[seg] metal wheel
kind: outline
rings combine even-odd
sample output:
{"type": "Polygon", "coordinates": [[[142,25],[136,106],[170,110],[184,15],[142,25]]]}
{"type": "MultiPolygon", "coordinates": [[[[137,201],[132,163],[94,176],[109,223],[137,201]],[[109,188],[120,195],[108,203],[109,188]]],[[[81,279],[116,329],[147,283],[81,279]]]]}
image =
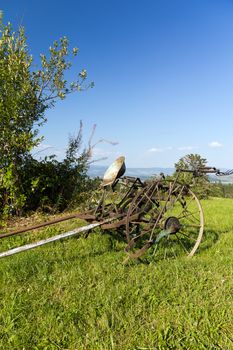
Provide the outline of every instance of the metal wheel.
{"type": "Polygon", "coordinates": [[[126,250],[130,258],[137,258],[144,254],[150,247],[154,246],[154,253],[159,258],[172,258],[181,254],[185,254],[191,257],[196,251],[202,239],[204,226],[204,219],[201,204],[196,196],[187,185],[180,184],[175,181],[171,182],[163,180],[159,180],[150,184],[145,188],[141,190],[132,202],[129,208],[126,219],[126,235],[128,243],[126,250]]]}

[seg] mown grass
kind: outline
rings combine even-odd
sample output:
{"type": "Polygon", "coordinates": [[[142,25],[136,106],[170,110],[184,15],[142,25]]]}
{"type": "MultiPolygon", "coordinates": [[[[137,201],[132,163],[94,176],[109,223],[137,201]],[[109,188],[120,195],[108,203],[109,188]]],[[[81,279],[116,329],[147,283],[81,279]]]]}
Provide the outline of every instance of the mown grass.
{"type": "MultiPolygon", "coordinates": [[[[184,257],[168,260],[156,260],[152,263],[131,263],[127,265],[122,265],[124,243],[108,234],[95,233],[86,238],[72,238],[54,243],[40,248],[0,260],[0,349],[52,349],[104,349],[133,349],[137,350],[162,349],[233,349],[233,266],[232,262],[233,250],[233,199],[214,199],[203,201],[206,223],[206,230],[203,242],[197,254],[191,259],[184,257]]],[[[33,233],[0,241],[2,251],[37,238],[50,236],[77,226],[77,220],[43,229],[38,233],[33,233]]]]}

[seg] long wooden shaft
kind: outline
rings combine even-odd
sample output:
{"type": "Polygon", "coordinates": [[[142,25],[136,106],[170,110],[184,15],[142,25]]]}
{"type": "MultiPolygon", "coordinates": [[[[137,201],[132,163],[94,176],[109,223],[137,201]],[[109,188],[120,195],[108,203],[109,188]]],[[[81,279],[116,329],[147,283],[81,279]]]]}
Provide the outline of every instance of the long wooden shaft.
{"type": "Polygon", "coordinates": [[[105,223],[113,219],[112,218],[101,222],[87,225],[88,226],[81,227],[74,230],[57,235],[37,242],[24,245],[7,251],[0,253],[0,258],[6,257],[12,255],[41,246],[58,240],[72,236],[78,233],[84,232],[95,228],[96,227],[100,226],[105,223]]]}
{"type": "Polygon", "coordinates": [[[64,221],[76,218],[87,220],[94,220],[95,218],[95,216],[94,215],[86,214],[75,214],[59,218],[38,224],[24,228],[8,233],[0,234],[0,239],[19,234],[29,231],[30,231],[43,227],[51,225],[64,221]]]}

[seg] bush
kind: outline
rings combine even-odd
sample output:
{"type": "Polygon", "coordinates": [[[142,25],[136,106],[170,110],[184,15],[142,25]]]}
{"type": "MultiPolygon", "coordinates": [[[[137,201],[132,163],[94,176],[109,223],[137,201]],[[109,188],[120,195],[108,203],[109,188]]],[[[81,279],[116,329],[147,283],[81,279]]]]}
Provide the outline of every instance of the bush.
{"type": "MultiPolygon", "coordinates": [[[[77,137],[70,137],[65,159],[59,162],[54,155],[45,158],[41,160],[34,159],[30,154],[25,157],[22,165],[18,170],[21,184],[20,191],[21,198],[25,199],[21,204],[21,209],[20,214],[33,210],[41,209],[44,211],[50,211],[54,212],[63,210],[70,206],[79,205],[87,200],[90,194],[98,185],[100,181],[90,179],[87,174],[91,153],[92,146],[89,143],[89,148],[81,150],[82,136],[82,123],[77,137]]],[[[4,200],[5,187],[3,185],[0,189],[0,215],[5,216],[12,214],[19,214],[18,209],[13,203],[7,204],[4,200]]]]}
{"type": "Polygon", "coordinates": [[[233,185],[232,183],[228,184],[225,184],[220,182],[218,183],[212,183],[210,187],[210,195],[214,197],[231,198],[233,198],[233,185]]]}

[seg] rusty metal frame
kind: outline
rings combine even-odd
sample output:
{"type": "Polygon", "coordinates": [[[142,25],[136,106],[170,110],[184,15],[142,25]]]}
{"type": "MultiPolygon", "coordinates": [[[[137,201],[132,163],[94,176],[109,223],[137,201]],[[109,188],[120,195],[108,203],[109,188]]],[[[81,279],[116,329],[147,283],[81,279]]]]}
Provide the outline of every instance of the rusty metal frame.
{"type": "Polygon", "coordinates": [[[163,175],[150,181],[143,182],[140,178],[126,176],[122,177],[125,170],[125,157],[119,157],[107,171],[105,175],[103,184],[101,186],[103,190],[100,200],[94,209],[89,208],[86,212],[69,215],[10,232],[6,233],[0,234],[0,239],[20,234],[38,229],[46,226],[73,219],[82,219],[88,222],[89,224],[81,228],[21,247],[15,248],[9,252],[0,253],[0,257],[11,255],[26,250],[30,249],[82,232],[88,232],[96,227],[101,227],[102,230],[108,230],[124,228],[127,244],[126,251],[129,258],[138,258],[148,250],[152,245],[157,244],[163,238],[178,232],[179,224],[172,226],[161,228],[159,235],[155,230],[161,226],[161,220],[168,207],[174,205],[174,201],[173,197],[183,205],[181,200],[187,193],[195,200],[200,214],[200,227],[198,237],[192,250],[189,254],[190,257],[195,253],[201,241],[204,225],[203,213],[200,203],[195,195],[187,185],[180,185],[178,181],[180,172],[191,172],[194,176],[198,176],[209,173],[214,173],[217,175],[229,174],[232,172],[222,173],[217,169],[213,167],[205,167],[191,170],[182,169],[178,171],[176,178],[172,181],[166,183],[163,175]],[[124,191],[121,193],[122,197],[118,200],[107,203],[107,195],[115,192],[118,184],[124,186],[124,191]],[[135,235],[131,236],[130,227],[136,227],[143,223],[151,225],[149,237],[147,232],[139,232],[135,235]],[[135,250],[138,239],[144,239],[143,245],[135,250]],[[165,202],[160,197],[161,193],[166,195],[165,202]],[[165,203],[161,207],[161,201],[165,203]]]}

